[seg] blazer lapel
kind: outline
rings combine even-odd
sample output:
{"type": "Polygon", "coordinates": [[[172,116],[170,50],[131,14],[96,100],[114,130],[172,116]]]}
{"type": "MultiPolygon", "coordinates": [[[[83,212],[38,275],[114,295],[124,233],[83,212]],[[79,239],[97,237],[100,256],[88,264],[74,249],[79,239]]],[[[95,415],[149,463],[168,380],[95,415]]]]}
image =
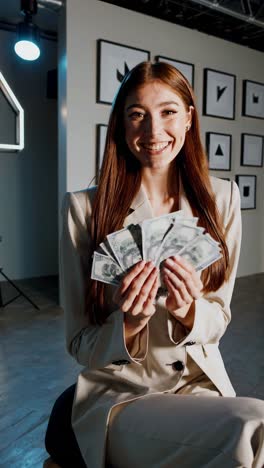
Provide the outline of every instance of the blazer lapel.
{"type": "MultiPolygon", "coordinates": [[[[130,208],[132,212],[125,218],[123,226],[126,227],[130,224],[137,224],[141,222],[146,219],[154,217],[154,214],[149,200],[148,199],[145,190],[142,184],[138,193],[133,200],[130,208]]],[[[180,200],[179,201],[179,209],[184,211],[184,216],[188,217],[193,215],[192,210],[188,201],[186,197],[184,189],[180,178],[179,196],[180,200]]]]}
{"type": "Polygon", "coordinates": [[[138,193],[135,197],[131,205],[130,210],[131,208],[131,213],[125,218],[123,226],[126,227],[130,224],[137,224],[141,222],[146,219],[154,217],[154,215],[150,202],[147,197],[146,193],[142,184],[138,193]]]}

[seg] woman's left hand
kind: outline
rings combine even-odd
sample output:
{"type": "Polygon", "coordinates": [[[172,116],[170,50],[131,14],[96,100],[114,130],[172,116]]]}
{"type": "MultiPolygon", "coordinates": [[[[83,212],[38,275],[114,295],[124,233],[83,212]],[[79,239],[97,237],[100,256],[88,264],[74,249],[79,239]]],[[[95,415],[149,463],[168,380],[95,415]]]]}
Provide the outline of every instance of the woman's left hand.
{"type": "Polygon", "coordinates": [[[185,318],[187,324],[188,319],[187,315],[190,308],[194,301],[202,296],[203,283],[200,279],[199,275],[191,264],[183,258],[179,256],[173,256],[165,260],[162,267],[163,279],[169,293],[166,300],[166,306],[169,311],[184,324],[185,318]]]}

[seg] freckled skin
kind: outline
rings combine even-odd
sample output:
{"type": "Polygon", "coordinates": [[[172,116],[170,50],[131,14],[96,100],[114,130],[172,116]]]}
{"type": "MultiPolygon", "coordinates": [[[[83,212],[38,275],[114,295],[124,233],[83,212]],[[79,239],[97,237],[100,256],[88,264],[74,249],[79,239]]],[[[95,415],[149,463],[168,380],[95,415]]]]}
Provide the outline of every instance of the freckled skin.
{"type": "Polygon", "coordinates": [[[179,153],[184,143],[186,131],[186,126],[191,123],[191,116],[192,108],[187,109],[179,95],[170,87],[158,81],[154,81],[139,88],[128,96],[125,103],[124,118],[127,145],[132,153],[140,162],[143,167],[147,167],[155,169],[164,168],[169,165],[179,153]]]}

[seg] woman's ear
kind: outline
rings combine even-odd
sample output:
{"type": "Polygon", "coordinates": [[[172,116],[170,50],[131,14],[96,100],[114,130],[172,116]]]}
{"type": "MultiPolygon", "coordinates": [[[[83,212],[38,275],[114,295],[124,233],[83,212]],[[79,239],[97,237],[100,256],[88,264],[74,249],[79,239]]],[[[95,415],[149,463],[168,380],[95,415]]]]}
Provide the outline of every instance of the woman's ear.
{"type": "Polygon", "coordinates": [[[192,123],[192,117],[194,109],[194,107],[193,106],[189,106],[189,111],[187,112],[186,121],[186,132],[190,130],[192,123]]]}

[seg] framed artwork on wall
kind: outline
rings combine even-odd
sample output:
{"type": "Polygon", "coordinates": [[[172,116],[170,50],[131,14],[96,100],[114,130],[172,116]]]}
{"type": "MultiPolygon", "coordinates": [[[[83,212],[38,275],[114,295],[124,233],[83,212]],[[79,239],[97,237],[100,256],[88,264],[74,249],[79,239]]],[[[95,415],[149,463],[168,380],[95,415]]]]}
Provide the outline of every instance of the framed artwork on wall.
{"type": "Polygon", "coordinates": [[[243,96],[242,111],[242,115],[257,118],[264,119],[264,83],[260,83],[248,80],[243,80],[243,96]]]}
{"type": "Polygon", "coordinates": [[[190,63],[185,62],[163,56],[155,56],[155,60],[159,62],[164,62],[168,63],[172,65],[180,71],[187,79],[193,88],[194,86],[194,65],[190,63]]]}
{"type": "Polygon", "coordinates": [[[263,167],[263,152],[264,154],[263,147],[264,137],[259,135],[249,134],[243,133],[241,136],[241,165],[246,166],[263,167]]]}
{"type": "Polygon", "coordinates": [[[105,124],[97,124],[96,127],[96,170],[97,178],[98,180],[99,171],[100,171],[103,159],[107,130],[107,125],[105,124]]]}
{"type": "Polygon", "coordinates": [[[150,59],[150,52],[145,50],[140,49],[121,44],[99,39],[97,43],[97,103],[111,104],[120,85],[124,77],[128,71],[139,63],[150,59]]]}
{"type": "Polygon", "coordinates": [[[241,209],[255,209],[256,207],[256,189],[257,177],[254,175],[237,175],[236,178],[236,182],[238,185],[240,193],[241,199],[241,209]]]}
{"type": "Polygon", "coordinates": [[[217,133],[211,132],[206,132],[206,146],[209,163],[209,168],[213,170],[230,171],[231,169],[231,152],[232,136],[228,134],[217,133]]]}
{"type": "Polygon", "coordinates": [[[203,115],[227,119],[234,120],[235,116],[235,101],[236,79],[235,75],[226,73],[220,71],[209,69],[204,69],[204,78],[203,101],[203,115]]]}

